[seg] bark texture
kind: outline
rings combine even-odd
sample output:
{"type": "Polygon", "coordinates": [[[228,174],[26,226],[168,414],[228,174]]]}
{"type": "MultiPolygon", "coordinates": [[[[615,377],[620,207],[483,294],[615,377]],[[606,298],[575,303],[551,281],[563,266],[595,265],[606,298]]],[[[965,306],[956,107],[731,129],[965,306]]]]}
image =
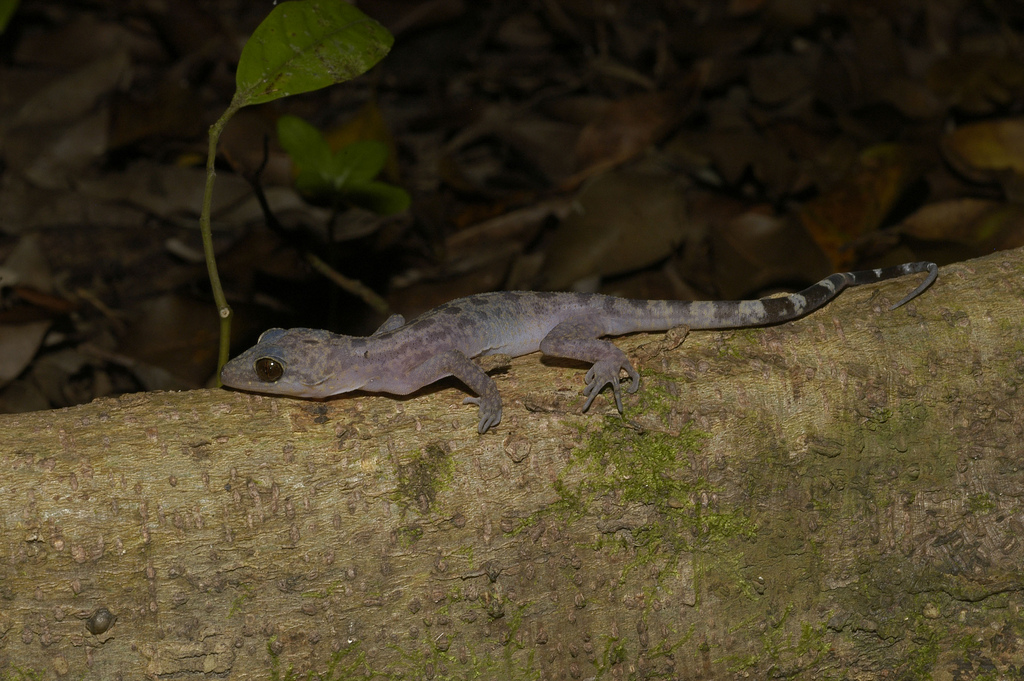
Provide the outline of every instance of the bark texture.
{"type": "Polygon", "coordinates": [[[886,308],[915,284],[907,279],[850,291],[805,320],[768,329],[640,335],[617,342],[635,359],[645,381],[620,420],[604,395],[588,415],[579,415],[583,370],[523,357],[497,376],[506,418],[495,432],[477,436],[475,407],[461,405],[462,392],[442,387],[408,399],[361,395],[322,403],[212,391],[130,395],[62,411],[0,416],[0,678],[634,679],[801,678],[1016,678],[1024,667],[1024,403],[1024,255],[1017,250],[945,268],[932,290],[894,313],[886,308]]]}

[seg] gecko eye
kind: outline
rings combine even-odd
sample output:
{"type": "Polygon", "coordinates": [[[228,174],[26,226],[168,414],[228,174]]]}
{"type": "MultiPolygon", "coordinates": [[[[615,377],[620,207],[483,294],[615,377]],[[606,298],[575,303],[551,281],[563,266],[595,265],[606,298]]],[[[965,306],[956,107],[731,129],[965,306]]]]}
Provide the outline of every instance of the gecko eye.
{"type": "Polygon", "coordinates": [[[254,369],[257,376],[261,381],[268,382],[275,382],[281,378],[284,372],[284,364],[275,359],[270,357],[264,357],[257,359],[254,363],[254,369]]]}

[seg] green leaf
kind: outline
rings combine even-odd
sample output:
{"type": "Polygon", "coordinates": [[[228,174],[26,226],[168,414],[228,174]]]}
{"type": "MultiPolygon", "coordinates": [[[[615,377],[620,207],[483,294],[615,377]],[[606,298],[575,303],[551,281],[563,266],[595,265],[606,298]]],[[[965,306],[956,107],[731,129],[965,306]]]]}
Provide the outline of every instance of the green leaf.
{"type": "Polygon", "coordinates": [[[10,20],[19,4],[19,0],[0,0],[0,33],[4,32],[10,20]]]}
{"type": "Polygon", "coordinates": [[[299,117],[291,115],[283,115],[278,119],[277,126],[278,139],[281,145],[299,168],[321,174],[328,174],[331,170],[333,157],[328,143],[317,128],[299,117]]]}
{"type": "Polygon", "coordinates": [[[301,194],[316,203],[331,204],[337,197],[337,192],[330,174],[312,170],[300,169],[295,179],[295,187],[301,194]]]}
{"type": "Polygon", "coordinates": [[[285,96],[307,92],[351,79],[365,72],[386,55],[393,42],[393,37],[384,27],[343,0],[294,0],[277,5],[256,29],[243,48],[236,73],[236,91],[232,104],[239,107],[275,100],[285,96]]]}
{"type": "Polygon", "coordinates": [[[330,205],[342,202],[362,207],[383,215],[400,212],[409,207],[410,197],[405,191],[397,187],[373,180],[384,168],[389,152],[387,145],[377,140],[362,140],[351,143],[332,155],[328,143],[319,130],[301,118],[284,114],[277,123],[279,141],[299,169],[294,184],[299,192],[314,202],[330,205]]]}
{"type": "Polygon", "coordinates": [[[381,171],[384,167],[389,153],[387,147],[384,143],[374,140],[363,140],[354,142],[344,147],[335,154],[332,163],[332,168],[335,178],[336,185],[340,187],[350,183],[364,183],[373,180],[381,171]]]}
{"type": "Polygon", "coordinates": [[[409,194],[401,188],[381,182],[374,181],[363,183],[352,183],[345,186],[342,193],[344,198],[352,204],[372,211],[381,215],[388,215],[400,212],[408,208],[411,200],[409,194]]]}

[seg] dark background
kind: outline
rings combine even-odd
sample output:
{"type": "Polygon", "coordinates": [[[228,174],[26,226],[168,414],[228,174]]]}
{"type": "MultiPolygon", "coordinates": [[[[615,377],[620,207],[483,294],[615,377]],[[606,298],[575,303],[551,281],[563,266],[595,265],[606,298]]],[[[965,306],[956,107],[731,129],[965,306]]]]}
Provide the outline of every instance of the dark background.
{"type": "MultiPolygon", "coordinates": [[[[384,316],[332,284],[308,265],[309,252],[379,293],[407,319],[448,299],[486,290],[572,288],[640,298],[731,299],[800,288],[833,272],[925,259],[946,263],[1021,244],[1020,172],[1024,169],[1022,30],[1024,7],[1015,2],[754,0],[493,2],[372,0],[357,5],[395,33],[395,48],[375,69],[351,82],[241,111],[221,140],[213,220],[222,278],[234,311],[237,351],[270,326],[308,326],[359,334],[371,332],[384,316]],[[275,141],[275,120],[284,112],[300,116],[322,130],[337,148],[357,139],[378,139],[393,150],[382,178],[412,195],[411,209],[394,216],[311,205],[294,191],[291,162],[275,141]],[[268,230],[250,184],[260,166],[259,183],[286,232],[268,230]]],[[[245,39],[273,7],[269,1],[68,2],[24,0],[0,41],[0,411],[45,409],[135,390],[190,388],[208,384],[216,366],[217,328],[198,232],[208,128],[234,94],[234,68],[245,39]]]]}

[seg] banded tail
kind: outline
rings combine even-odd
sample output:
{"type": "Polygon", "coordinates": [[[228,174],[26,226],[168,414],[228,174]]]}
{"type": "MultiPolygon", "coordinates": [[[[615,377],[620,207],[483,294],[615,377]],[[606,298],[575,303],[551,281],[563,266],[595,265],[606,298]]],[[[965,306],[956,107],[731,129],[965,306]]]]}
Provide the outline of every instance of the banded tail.
{"type": "Polygon", "coordinates": [[[621,306],[622,316],[607,315],[604,324],[606,335],[618,335],[638,331],[655,331],[678,326],[687,326],[692,329],[721,329],[766,326],[798,319],[824,306],[846,288],[885,281],[907,275],[927,272],[928,276],[921,284],[889,309],[896,309],[918,296],[936,280],[938,272],[937,264],[929,262],[915,262],[887,268],[833,274],[802,291],[782,296],[754,300],[732,301],[649,301],[620,299],[615,303],[609,302],[605,305],[621,306]]]}
{"type": "Polygon", "coordinates": [[[905,304],[925,291],[937,279],[938,267],[934,262],[914,262],[886,268],[833,274],[802,291],[788,295],[751,301],[718,302],[728,308],[720,310],[729,326],[743,326],[778,323],[803,317],[830,302],[843,290],[849,287],[875,283],[913,274],[928,272],[927,276],[921,284],[888,309],[893,310],[905,304]]]}

